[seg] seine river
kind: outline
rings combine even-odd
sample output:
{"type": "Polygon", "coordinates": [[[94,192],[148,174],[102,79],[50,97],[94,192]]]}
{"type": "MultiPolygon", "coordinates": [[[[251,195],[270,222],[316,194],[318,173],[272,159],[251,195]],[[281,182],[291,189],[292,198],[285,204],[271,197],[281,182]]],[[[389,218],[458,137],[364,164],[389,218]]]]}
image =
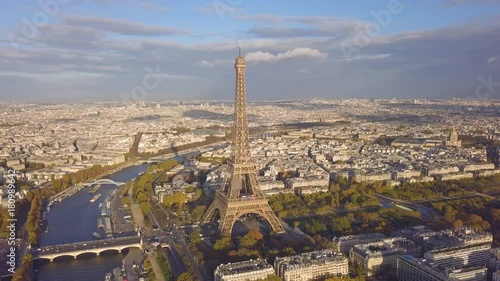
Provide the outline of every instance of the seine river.
{"type": "MultiPolygon", "coordinates": [[[[94,203],[88,202],[96,194],[89,194],[90,187],[85,188],[73,195],[54,205],[47,216],[48,222],[48,232],[44,234],[41,239],[41,246],[87,241],[93,240],[92,233],[98,229],[97,221],[100,216],[99,203],[103,202],[109,191],[117,188],[116,186],[105,184],[96,192],[103,195],[94,203]]],[[[86,256],[80,256],[77,260],[70,257],[62,257],[55,260],[52,263],[46,260],[35,261],[35,280],[42,281],[102,281],[107,273],[116,267],[120,267],[127,252],[123,253],[110,252],[99,256],[92,255],[86,256]]],[[[120,182],[126,182],[137,176],[141,172],[145,171],[148,165],[144,164],[142,165],[132,166],[105,177],[120,182]]]]}

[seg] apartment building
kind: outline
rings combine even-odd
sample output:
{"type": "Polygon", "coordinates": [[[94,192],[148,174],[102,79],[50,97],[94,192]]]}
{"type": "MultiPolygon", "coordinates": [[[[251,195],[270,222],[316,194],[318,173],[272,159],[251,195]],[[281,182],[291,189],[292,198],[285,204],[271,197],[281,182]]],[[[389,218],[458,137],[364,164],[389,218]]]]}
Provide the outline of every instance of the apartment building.
{"type": "Polygon", "coordinates": [[[277,275],[284,281],[305,281],[317,279],[321,277],[334,276],[344,276],[348,274],[348,258],[330,249],[326,250],[310,252],[288,257],[280,257],[276,258],[274,266],[277,275]]]}
{"type": "Polygon", "coordinates": [[[263,279],[267,278],[270,275],[274,275],[274,270],[272,266],[266,260],[262,259],[255,260],[251,260],[234,263],[222,264],[217,267],[214,273],[214,281],[241,281],[263,279]]]}
{"type": "Polygon", "coordinates": [[[380,233],[369,233],[367,234],[351,235],[338,237],[334,237],[333,240],[334,247],[337,251],[342,253],[348,255],[350,250],[354,245],[371,243],[372,242],[380,242],[384,240],[386,236],[380,233]]]}

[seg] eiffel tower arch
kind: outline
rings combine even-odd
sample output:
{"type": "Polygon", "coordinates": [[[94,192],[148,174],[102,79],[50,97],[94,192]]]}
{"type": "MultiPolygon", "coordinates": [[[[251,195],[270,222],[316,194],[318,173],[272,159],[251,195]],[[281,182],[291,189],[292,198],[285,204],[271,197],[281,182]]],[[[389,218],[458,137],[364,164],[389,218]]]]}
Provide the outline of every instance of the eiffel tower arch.
{"type": "Polygon", "coordinates": [[[242,216],[248,214],[256,214],[267,220],[270,225],[272,230],[278,233],[285,232],[283,227],[278,219],[270,207],[267,199],[260,189],[255,165],[251,158],[249,143],[249,135],[247,113],[247,104],[245,74],[246,64],[245,60],[241,55],[241,44],[239,47],[239,54],[235,61],[236,77],[235,99],[234,112],[234,123],[232,129],[232,136],[233,134],[231,159],[229,162],[229,175],[223,182],[220,189],[216,191],[214,200],[211,204],[202,218],[202,222],[206,223],[213,220],[216,212],[219,211],[221,219],[220,220],[219,231],[222,236],[230,236],[235,222],[242,216]]]}
{"type": "Polygon", "coordinates": [[[208,222],[213,221],[217,212],[220,214],[220,220],[219,231],[222,236],[230,236],[234,225],[238,219],[247,214],[255,214],[265,219],[270,225],[272,230],[278,233],[285,231],[279,220],[269,206],[267,198],[263,196],[248,197],[239,199],[228,199],[221,191],[216,191],[215,199],[214,200],[207,210],[203,219],[203,222],[208,222]]]}

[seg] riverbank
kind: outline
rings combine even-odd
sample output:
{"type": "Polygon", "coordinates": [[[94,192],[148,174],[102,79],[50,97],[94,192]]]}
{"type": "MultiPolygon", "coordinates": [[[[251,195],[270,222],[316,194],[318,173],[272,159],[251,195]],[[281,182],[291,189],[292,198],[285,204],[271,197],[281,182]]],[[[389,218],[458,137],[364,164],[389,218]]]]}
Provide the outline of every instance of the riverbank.
{"type": "MultiPolygon", "coordinates": [[[[96,222],[101,216],[101,211],[98,207],[99,203],[104,203],[106,195],[119,188],[111,184],[102,184],[100,189],[95,193],[104,195],[93,203],[89,203],[89,199],[96,194],[89,194],[86,189],[80,191],[53,206],[47,216],[47,222],[49,225],[49,231],[43,234],[41,241],[41,246],[47,246],[60,244],[81,242],[93,240],[92,233],[99,230],[96,222]]],[[[60,258],[51,263],[42,260],[36,262],[35,269],[39,269],[39,281],[47,281],[86,280],[104,280],[106,273],[110,272],[117,267],[122,267],[126,254],[118,254],[114,252],[106,252],[98,256],[86,255],[81,255],[76,259],[60,258]]],[[[128,167],[105,177],[117,182],[125,182],[129,181],[147,169],[148,165],[133,165],[128,167]]]]}
{"type": "Polygon", "coordinates": [[[144,258],[142,250],[137,248],[130,248],[129,252],[127,254],[123,260],[122,270],[123,270],[126,276],[128,281],[138,281],[139,279],[139,272],[141,271],[139,267],[143,264],[143,260],[144,258]]]}
{"type": "MultiPolygon", "coordinates": [[[[102,178],[118,172],[127,168],[134,165],[137,165],[142,163],[140,159],[135,158],[116,165],[118,166],[112,169],[92,178],[84,180],[87,182],[92,182],[102,178]]],[[[74,194],[84,188],[83,182],[79,182],[66,189],[50,197],[51,202],[61,201],[65,198],[74,194]]]]}

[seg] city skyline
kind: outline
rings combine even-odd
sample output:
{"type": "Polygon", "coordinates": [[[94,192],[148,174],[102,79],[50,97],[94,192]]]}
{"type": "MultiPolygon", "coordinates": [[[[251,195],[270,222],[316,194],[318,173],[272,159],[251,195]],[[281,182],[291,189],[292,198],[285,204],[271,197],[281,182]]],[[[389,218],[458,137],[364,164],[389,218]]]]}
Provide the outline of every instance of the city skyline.
{"type": "Polygon", "coordinates": [[[237,53],[237,38],[243,38],[243,56],[252,67],[247,71],[252,82],[248,86],[250,101],[322,98],[470,98],[479,99],[498,98],[500,53],[497,49],[500,29],[496,8],[500,1],[384,1],[317,4],[307,5],[297,1],[283,5],[274,1],[265,5],[242,1],[189,1],[180,3],[152,1],[84,1],[58,0],[45,5],[23,0],[11,6],[2,21],[0,48],[0,81],[5,86],[0,95],[0,101],[84,101],[93,100],[114,101],[165,100],[231,100],[232,59],[237,53]]]}

